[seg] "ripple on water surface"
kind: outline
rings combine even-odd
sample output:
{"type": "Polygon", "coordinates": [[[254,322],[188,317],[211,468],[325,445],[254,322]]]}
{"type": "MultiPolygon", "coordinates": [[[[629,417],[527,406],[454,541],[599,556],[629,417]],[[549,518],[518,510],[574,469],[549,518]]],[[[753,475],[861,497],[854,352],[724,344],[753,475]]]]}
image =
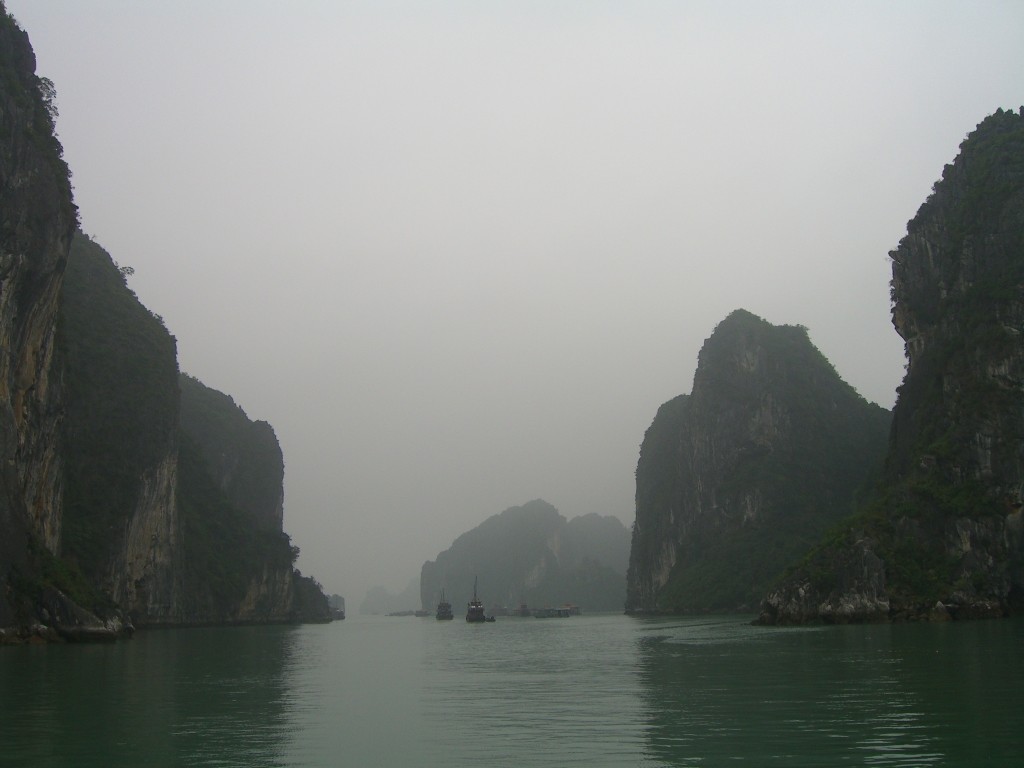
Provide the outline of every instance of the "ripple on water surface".
{"type": "Polygon", "coordinates": [[[0,649],[0,762],[46,768],[57,766],[424,766],[626,766],[747,765],[1012,766],[1024,755],[1024,735],[1017,715],[1024,686],[1024,623],[1015,620],[940,626],[837,627],[789,630],[751,627],[743,617],[643,621],[615,615],[546,619],[501,619],[485,626],[411,618],[355,617],[328,626],[232,628],[141,633],[131,642],[114,645],[0,649]]]}

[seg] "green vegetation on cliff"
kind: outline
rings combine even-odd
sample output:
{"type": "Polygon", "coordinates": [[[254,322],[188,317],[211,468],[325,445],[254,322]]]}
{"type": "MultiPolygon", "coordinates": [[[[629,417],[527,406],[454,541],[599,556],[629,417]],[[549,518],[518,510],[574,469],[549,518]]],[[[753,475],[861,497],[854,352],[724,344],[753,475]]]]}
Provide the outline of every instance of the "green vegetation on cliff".
{"type": "Polygon", "coordinates": [[[205,459],[207,469],[230,502],[248,514],[252,524],[270,531],[281,529],[283,507],[282,493],[284,474],[283,456],[273,429],[267,422],[250,420],[242,408],[229,396],[206,386],[193,377],[182,375],[180,382],[182,396],[181,429],[192,437],[205,459]]]}
{"type": "Polygon", "coordinates": [[[267,423],[251,421],[232,399],[177,371],[175,341],[158,318],[143,307],[126,283],[127,269],[119,267],[101,247],[82,234],[74,240],[66,270],[60,316],[60,347],[65,363],[67,410],[65,421],[65,511],[60,564],[71,574],[80,572],[110,600],[118,602],[140,622],[173,623],[276,620],[327,617],[326,600],[315,583],[292,570],[298,552],[281,528],[283,459],[275,434],[267,423]]]}
{"type": "Polygon", "coordinates": [[[63,148],[55,132],[55,120],[57,113],[55,86],[48,78],[37,76],[35,56],[26,32],[20,28],[7,11],[4,2],[0,3],[0,136],[10,140],[0,142],[0,164],[5,176],[45,169],[46,173],[35,173],[32,184],[0,184],[0,239],[7,253],[36,252],[47,249],[42,240],[58,221],[71,228],[77,222],[77,208],[73,201],[70,170],[63,158],[63,148]],[[27,143],[32,151],[23,154],[15,151],[27,143]],[[9,248],[16,241],[21,247],[9,248]]]}
{"type": "Polygon", "coordinates": [[[126,284],[125,271],[119,268],[104,249],[83,234],[73,240],[64,279],[59,320],[59,345],[65,364],[66,411],[64,437],[65,488],[61,556],[80,567],[97,585],[106,582],[111,564],[124,545],[124,531],[138,504],[143,476],[165,461],[176,445],[179,391],[176,343],[159,319],[145,308],[126,284]]]}
{"type": "MultiPolygon", "coordinates": [[[[982,122],[961,146],[956,162],[944,168],[943,176],[908,227],[908,233],[890,255],[893,263],[892,289],[894,324],[907,343],[908,374],[899,390],[900,399],[895,411],[896,431],[887,464],[889,479],[914,473],[921,460],[938,465],[945,480],[960,484],[955,471],[973,452],[971,443],[980,422],[1001,423],[1019,402],[1020,392],[1012,365],[1020,353],[1021,287],[1024,283],[1024,116],[1000,110],[982,122]]],[[[1022,437],[1016,424],[1006,438],[1022,437]]]]}
{"type": "MultiPolygon", "coordinates": [[[[260,578],[264,569],[289,572],[298,553],[286,533],[258,530],[249,514],[230,502],[211,476],[201,449],[192,437],[183,433],[178,454],[178,507],[182,517],[184,540],[184,584],[188,607],[186,621],[208,622],[217,617],[232,617],[256,580],[260,578]]],[[[276,606],[267,603],[256,615],[271,613],[276,606]]]]}
{"type": "MultiPolygon", "coordinates": [[[[299,551],[279,526],[284,461],[276,437],[267,423],[251,421],[229,396],[210,388],[190,376],[181,375],[181,431],[179,453],[178,501],[184,527],[186,593],[195,600],[194,617],[232,615],[253,585],[262,578],[264,570],[290,572],[299,551]]],[[[267,605],[256,611],[257,615],[268,613],[275,606],[267,605]]]]}

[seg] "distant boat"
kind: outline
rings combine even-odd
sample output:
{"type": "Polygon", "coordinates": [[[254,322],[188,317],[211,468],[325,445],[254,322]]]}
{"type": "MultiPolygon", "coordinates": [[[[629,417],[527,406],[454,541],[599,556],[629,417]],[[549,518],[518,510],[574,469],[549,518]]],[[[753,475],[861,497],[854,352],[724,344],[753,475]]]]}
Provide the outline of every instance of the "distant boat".
{"type": "Polygon", "coordinates": [[[450,602],[446,601],[444,592],[442,589],[440,601],[437,606],[436,617],[437,620],[452,620],[453,616],[452,607],[450,602]]]}
{"type": "Polygon", "coordinates": [[[571,614],[569,607],[564,607],[560,608],[551,608],[535,609],[533,612],[534,617],[539,618],[550,618],[554,617],[565,618],[569,617],[571,614]]]}
{"type": "Polygon", "coordinates": [[[466,621],[472,623],[481,623],[486,621],[485,610],[482,602],[478,600],[477,593],[477,581],[475,577],[474,584],[474,591],[472,601],[468,603],[467,610],[466,621]]]}

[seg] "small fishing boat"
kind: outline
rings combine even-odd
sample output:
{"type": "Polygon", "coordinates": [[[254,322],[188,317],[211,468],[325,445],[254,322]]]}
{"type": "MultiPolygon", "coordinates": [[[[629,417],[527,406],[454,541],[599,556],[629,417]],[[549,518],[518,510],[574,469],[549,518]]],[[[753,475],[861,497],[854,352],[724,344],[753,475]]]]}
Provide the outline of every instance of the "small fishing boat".
{"type": "Polygon", "coordinates": [[[453,615],[451,603],[447,601],[443,590],[442,589],[440,600],[437,606],[436,615],[436,620],[453,620],[453,615]]]}
{"type": "Polygon", "coordinates": [[[481,623],[486,621],[485,610],[483,604],[477,597],[477,581],[475,577],[474,582],[474,588],[473,599],[468,604],[467,608],[466,621],[472,623],[481,623]]]}

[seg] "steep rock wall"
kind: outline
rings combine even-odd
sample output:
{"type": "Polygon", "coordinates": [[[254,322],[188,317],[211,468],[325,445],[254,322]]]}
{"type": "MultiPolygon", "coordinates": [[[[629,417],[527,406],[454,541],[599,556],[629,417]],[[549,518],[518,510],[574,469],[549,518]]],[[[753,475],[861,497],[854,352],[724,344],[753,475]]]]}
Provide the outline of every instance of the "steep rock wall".
{"type": "Polygon", "coordinates": [[[179,508],[184,528],[184,556],[187,561],[187,614],[191,623],[225,622],[329,621],[330,609],[318,585],[292,568],[298,552],[282,529],[284,458],[274,430],[267,422],[251,420],[232,398],[184,374],[180,377],[181,397],[181,436],[179,453],[183,469],[179,479],[179,508]]]}
{"type": "Polygon", "coordinates": [[[177,452],[175,444],[160,462],[144,471],[135,507],[127,521],[123,549],[111,563],[112,599],[146,623],[175,623],[181,620],[184,597],[182,593],[183,549],[176,497],[177,479],[177,452]]]}
{"type": "Polygon", "coordinates": [[[882,460],[890,414],[865,400],[841,380],[801,327],[774,326],[740,309],[722,321],[701,350],[692,392],[663,404],[645,435],[637,467],[636,514],[627,580],[627,613],[646,613],[750,609],[787,562],[809,548],[826,527],[851,511],[855,493],[882,460]]]}
{"type": "Polygon", "coordinates": [[[252,421],[230,396],[210,388],[190,376],[182,375],[180,382],[182,394],[181,426],[196,442],[204,456],[208,471],[230,502],[248,514],[254,526],[266,531],[281,531],[283,523],[283,494],[284,466],[283,455],[274,430],[266,421],[252,421]]]}
{"type": "Polygon", "coordinates": [[[883,482],[870,503],[841,538],[823,545],[792,577],[764,598],[761,620],[767,623],[998,616],[1019,609],[1024,601],[1024,539],[1020,525],[1024,487],[1024,114],[1000,111],[986,119],[970,134],[908,227],[907,234],[892,253],[893,324],[905,342],[908,370],[899,391],[883,482]],[[872,563],[872,579],[858,579],[863,560],[872,563]]]}
{"type": "Polygon", "coordinates": [[[60,341],[67,366],[66,487],[62,555],[94,583],[109,605],[123,611],[136,626],[325,620],[330,613],[319,587],[293,570],[296,550],[281,527],[283,456],[271,426],[249,420],[231,398],[179,373],[174,340],[160,319],[143,307],[127,284],[128,268],[119,266],[104,249],[84,235],[78,235],[71,249],[62,298],[60,341]],[[226,456],[232,471],[224,473],[226,456]]]}
{"type": "Polygon", "coordinates": [[[264,565],[260,573],[253,578],[233,617],[234,621],[251,623],[273,621],[284,621],[290,619],[293,610],[294,594],[293,573],[290,567],[281,568],[264,565]]]}
{"type": "Polygon", "coordinates": [[[323,620],[331,614],[319,585],[292,569],[297,552],[281,529],[283,460],[273,431],[267,424],[247,425],[241,450],[220,479],[234,502],[181,490],[180,397],[175,341],[159,318],[143,307],[126,283],[131,268],[121,267],[85,235],[73,237],[77,221],[67,167],[54,132],[54,85],[35,74],[35,59],[29,41],[0,3],[0,642],[23,639],[28,631],[45,638],[108,638],[121,632],[125,615],[143,624],[220,623],[234,621],[323,620]],[[219,519],[203,520],[201,512],[214,508],[226,512],[219,519]],[[181,505],[182,496],[199,505],[181,505]],[[185,518],[193,522],[189,539],[185,518]]]}
{"type": "Polygon", "coordinates": [[[66,368],[67,410],[64,435],[66,475],[62,556],[74,564],[114,603],[138,622],[174,622],[182,612],[182,534],[176,506],[179,395],[176,342],[159,319],[143,307],[126,283],[127,270],[120,268],[103,248],[81,233],[72,242],[61,301],[59,340],[66,368]]]}
{"type": "Polygon", "coordinates": [[[54,321],[65,261],[77,217],[71,194],[68,170],[53,129],[53,85],[35,75],[35,58],[26,35],[0,5],[0,351],[0,531],[0,627],[16,619],[6,588],[12,567],[26,567],[33,540],[51,553],[58,550],[61,531],[61,459],[57,440],[62,410],[62,391],[59,371],[54,364],[54,321]]]}

